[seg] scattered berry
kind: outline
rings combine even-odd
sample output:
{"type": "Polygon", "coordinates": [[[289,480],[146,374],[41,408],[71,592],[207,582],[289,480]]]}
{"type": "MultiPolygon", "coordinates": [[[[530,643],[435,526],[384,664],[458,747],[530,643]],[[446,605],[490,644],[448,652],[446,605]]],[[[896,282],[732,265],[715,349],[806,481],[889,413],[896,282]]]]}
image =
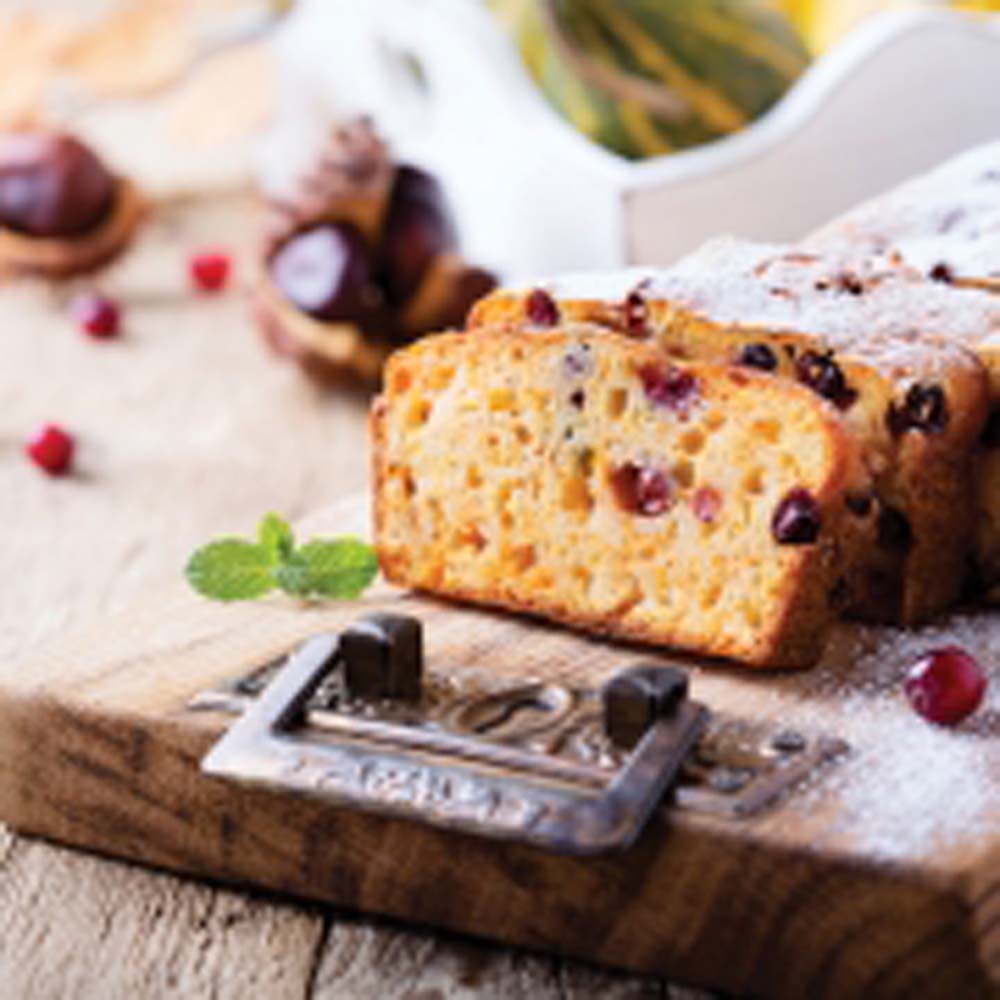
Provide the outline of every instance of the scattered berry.
{"type": "Polygon", "coordinates": [[[120,325],[120,310],[116,300],[94,293],[88,293],[79,296],[73,300],[71,307],[72,315],[82,331],[96,339],[105,339],[114,337],[118,334],[120,325]]]}
{"type": "Polygon", "coordinates": [[[554,326],[559,322],[560,316],[559,308],[549,293],[541,288],[535,288],[530,292],[525,301],[525,313],[529,322],[537,326],[550,327],[554,326]]]}
{"type": "Polygon", "coordinates": [[[199,290],[207,292],[216,292],[222,290],[228,282],[230,272],[231,262],[229,255],[221,250],[205,250],[193,254],[189,261],[189,272],[193,283],[199,290]]]}
{"type": "Polygon", "coordinates": [[[50,475],[60,475],[68,472],[72,463],[75,445],[74,438],[57,424],[44,424],[26,443],[23,450],[33,463],[50,475]]]}
{"type": "Polygon", "coordinates": [[[779,502],[772,519],[772,532],[776,540],[781,544],[810,544],[815,542],[819,535],[821,526],[821,512],[815,499],[805,488],[794,488],[779,502]]]}
{"type": "Polygon", "coordinates": [[[911,667],[904,682],[904,691],[914,710],[927,720],[942,725],[955,725],[970,715],[981,703],[987,686],[986,675],[976,659],[960,648],[952,646],[930,650],[911,667]]]}

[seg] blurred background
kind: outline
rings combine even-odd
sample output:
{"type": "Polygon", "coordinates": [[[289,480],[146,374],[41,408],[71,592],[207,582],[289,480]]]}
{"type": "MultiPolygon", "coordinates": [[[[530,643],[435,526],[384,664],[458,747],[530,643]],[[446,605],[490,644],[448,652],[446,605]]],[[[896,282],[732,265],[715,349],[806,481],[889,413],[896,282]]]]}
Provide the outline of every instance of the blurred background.
{"type": "Polygon", "coordinates": [[[889,0],[378,0],[362,4],[347,0],[6,0],[0,7],[6,83],[0,94],[0,123],[41,122],[70,126],[154,195],[256,184],[266,193],[287,197],[314,162],[333,122],[368,112],[397,155],[424,165],[444,183],[468,255],[511,279],[564,269],[668,262],[722,228],[761,238],[796,238],[836,211],[985,137],[994,129],[1000,90],[997,28],[988,15],[1000,8],[998,0],[956,3],[889,0]]]}

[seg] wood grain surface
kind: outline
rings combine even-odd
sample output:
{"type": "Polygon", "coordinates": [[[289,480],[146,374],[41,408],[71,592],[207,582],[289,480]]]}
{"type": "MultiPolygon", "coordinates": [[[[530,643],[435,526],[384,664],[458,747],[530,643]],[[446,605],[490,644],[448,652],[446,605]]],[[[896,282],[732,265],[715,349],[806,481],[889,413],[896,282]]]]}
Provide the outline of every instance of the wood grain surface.
{"type": "MultiPolygon", "coordinates": [[[[65,316],[71,293],[94,282],[57,289],[25,284],[0,289],[0,545],[6,579],[0,587],[0,660],[19,663],[42,641],[102,619],[178,572],[189,550],[212,534],[249,530],[262,511],[273,508],[294,517],[361,487],[365,480],[364,399],[318,392],[291,369],[268,358],[255,340],[239,288],[213,299],[196,296],[186,286],[185,253],[205,243],[250,244],[249,197],[177,203],[156,213],[130,256],[97,283],[121,298],[126,315],[123,339],[99,344],[80,336],[65,316]],[[65,480],[48,480],[22,459],[22,439],[42,420],[59,420],[80,437],[78,472],[65,480]]],[[[5,833],[0,834],[0,981],[4,997],[405,997],[424,1000],[466,997],[696,996],[655,979],[639,979],[287,901],[209,886],[5,833]]],[[[238,272],[249,275],[249,259],[241,259],[238,272]]]]}

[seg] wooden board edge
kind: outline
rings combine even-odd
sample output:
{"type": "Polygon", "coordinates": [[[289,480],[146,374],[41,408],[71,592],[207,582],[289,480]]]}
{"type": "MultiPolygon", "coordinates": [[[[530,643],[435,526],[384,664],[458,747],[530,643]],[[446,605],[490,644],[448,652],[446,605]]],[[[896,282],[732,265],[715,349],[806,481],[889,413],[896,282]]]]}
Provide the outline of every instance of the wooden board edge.
{"type": "Polygon", "coordinates": [[[708,835],[684,823],[668,830],[660,820],[628,855],[582,861],[516,845],[504,845],[220,782],[203,776],[197,768],[215,729],[186,717],[156,718],[105,712],[46,695],[17,696],[0,690],[0,819],[22,832],[174,872],[306,898],[679,980],[729,991],[782,997],[859,995],[988,996],[997,986],[994,881],[978,907],[960,886],[937,885],[897,869],[831,861],[805,852],[766,852],[717,831],[708,835]]]}

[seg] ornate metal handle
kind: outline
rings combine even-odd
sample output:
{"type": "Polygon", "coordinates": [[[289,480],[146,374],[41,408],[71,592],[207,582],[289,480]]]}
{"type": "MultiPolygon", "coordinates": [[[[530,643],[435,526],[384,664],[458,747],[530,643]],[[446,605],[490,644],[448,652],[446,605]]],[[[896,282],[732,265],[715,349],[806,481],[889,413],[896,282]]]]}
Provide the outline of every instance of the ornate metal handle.
{"type": "Polygon", "coordinates": [[[595,722],[593,709],[580,711],[581,692],[560,688],[562,700],[543,685],[522,684],[485,697],[444,699],[421,684],[422,658],[419,622],[403,616],[380,615],[364,620],[340,635],[317,635],[300,647],[203,760],[202,769],[209,774],[320,797],[336,803],[417,820],[485,836],[528,842],[563,852],[587,854],[628,847],[641,832],[649,816],[671,786],[709,719],[706,708],[687,699],[686,675],[675,667],[642,666],[617,675],[603,690],[603,721],[609,742],[621,752],[630,749],[621,766],[612,772],[552,753],[531,744],[532,733],[559,728],[566,739],[573,727],[595,722]],[[306,705],[331,677],[339,686],[334,709],[322,712],[322,739],[304,723],[306,705]],[[547,726],[515,719],[535,709],[551,716],[547,726]]]}

